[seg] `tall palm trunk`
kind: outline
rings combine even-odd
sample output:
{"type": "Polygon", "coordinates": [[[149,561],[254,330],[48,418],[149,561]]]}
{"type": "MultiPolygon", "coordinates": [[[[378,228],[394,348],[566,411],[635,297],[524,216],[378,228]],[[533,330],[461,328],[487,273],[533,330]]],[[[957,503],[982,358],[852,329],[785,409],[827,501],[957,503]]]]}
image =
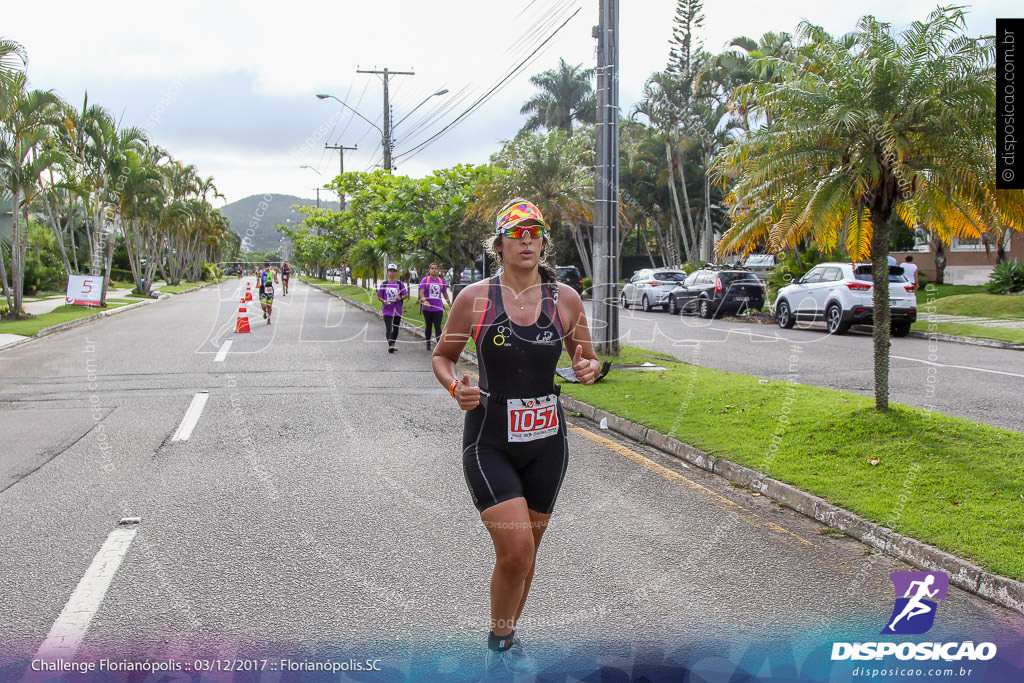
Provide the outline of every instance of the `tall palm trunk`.
{"type": "Polygon", "coordinates": [[[15,318],[24,316],[23,302],[25,252],[26,248],[23,232],[21,225],[21,192],[16,188],[12,194],[12,213],[13,227],[11,243],[11,287],[13,291],[13,300],[10,311],[15,318]]]}
{"type": "Polygon", "coordinates": [[[883,210],[871,211],[872,225],[871,251],[873,282],[873,334],[874,376],[876,409],[883,410],[888,408],[890,351],[890,330],[891,324],[889,288],[888,244],[889,238],[889,214],[883,210]]]}
{"type": "MultiPolygon", "coordinates": [[[[48,198],[48,194],[44,191],[42,200],[47,212],[50,223],[55,235],[59,251],[64,264],[66,276],[70,277],[73,273],[71,269],[71,264],[64,245],[63,236],[63,232],[57,219],[58,218],[48,198]]],[[[51,174],[51,185],[52,183],[52,172],[51,174]]]]}
{"type": "Polygon", "coordinates": [[[3,251],[2,241],[0,241],[0,286],[2,286],[3,294],[7,302],[8,312],[12,314],[13,310],[12,291],[8,284],[8,280],[3,251]]]}
{"type": "MultiPolygon", "coordinates": [[[[691,249],[685,233],[683,214],[680,208],[678,196],[675,185],[675,168],[670,144],[666,141],[665,145],[667,165],[669,173],[669,188],[684,249],[689,260],[691,249]]],[[[668,254],[675,265],[683,261],[680,254],[677,259],[674,240],[670,238],[668,254]]],[[[685,177],[681,178],[686,210],[685,214],[688,220],[690,209],[686,190],[685,177]]]]}

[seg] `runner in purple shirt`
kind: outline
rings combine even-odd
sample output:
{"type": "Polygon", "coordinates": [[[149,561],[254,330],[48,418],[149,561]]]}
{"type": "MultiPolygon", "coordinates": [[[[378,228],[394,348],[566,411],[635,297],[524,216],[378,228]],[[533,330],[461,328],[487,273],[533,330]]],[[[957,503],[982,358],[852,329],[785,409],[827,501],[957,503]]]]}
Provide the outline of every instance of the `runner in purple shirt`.
{"type": "Polygon", "coordinates": [[[451,301],[449,297],[447,283],[439,276],[437,263],[430,263],[428,275],[421,280],[419,286],[419,300],[425,323],[426,345],[427,350],[431,349],[432,328],[434,331],[433,337],[440,339],[445,300],[451,306],[451,301]]]}
{"type": "Polygon", "coordinates": [[[387,281],[381,283],[377,292],[377,297],[383,304],[382,311],[386,329],[386,336],[388,343],[388,353],[395,353],[395,346],[401,319],[403,305],[402,301],[408,297],[408,290],[405,283],[397,280],[397,266],[392,263],[387,265],[387,281]]]}

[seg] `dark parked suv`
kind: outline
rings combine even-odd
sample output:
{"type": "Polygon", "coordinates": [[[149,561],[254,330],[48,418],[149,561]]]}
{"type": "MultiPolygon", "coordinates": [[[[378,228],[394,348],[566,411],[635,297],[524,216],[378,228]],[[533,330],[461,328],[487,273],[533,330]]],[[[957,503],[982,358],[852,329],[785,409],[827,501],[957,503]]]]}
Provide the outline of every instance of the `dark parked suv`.
{"type": "Polygon", "coordinates": [[[676,287],[669,295],[669,310],[674,313],[697,313],[702,319],[737,313],[747,309],[760,310],[764,304],[764,284],[752,271],[742,268],[729,268],[708,266],[691,273],[682,284],[676,287]]]}
{"type": "Polygon", "coordinates": [[[579,269],[575,266],[556,266],[557,277],[559,282],[566,284],[575,289],[577,293],[582,294],[583,290],[581,275],[579,269]]]}

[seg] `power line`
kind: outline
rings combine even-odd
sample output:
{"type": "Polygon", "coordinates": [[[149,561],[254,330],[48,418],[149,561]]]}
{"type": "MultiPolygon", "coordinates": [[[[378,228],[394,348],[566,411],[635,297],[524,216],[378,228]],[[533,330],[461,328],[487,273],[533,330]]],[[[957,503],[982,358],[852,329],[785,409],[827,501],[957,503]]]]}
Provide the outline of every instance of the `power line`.
{"type": "Polygon", "coordinates": [[[414,147],[396,156],[397,159],[417,153],[439,138],[485,103],[514,76],[524,68],[535,55],[582,10],[581,6],[556,28],[550,35],[507,75],[486,93],[475,101],[474,103],[455,119],[436,133],[414,147]]]}

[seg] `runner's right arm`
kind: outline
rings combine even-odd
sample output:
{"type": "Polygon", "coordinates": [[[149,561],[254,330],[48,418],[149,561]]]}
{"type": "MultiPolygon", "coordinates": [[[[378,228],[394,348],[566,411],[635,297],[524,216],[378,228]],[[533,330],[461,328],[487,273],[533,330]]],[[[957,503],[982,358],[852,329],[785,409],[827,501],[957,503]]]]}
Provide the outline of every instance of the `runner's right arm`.
{"type": "Polygon", "coordinates": [[[463,410],[471,410],[480,404],[480,390],[478,386],[470,386],[468,374],[457,374],[456,365],[461,353],[471,337],[471,328],[482,311],[481,307],[487,305],[487,287],[475,282],[464,290],[452,305],[449,317],[433,352],[432,365],[436,378],[448,390],[454,380],[459,380],[454,388],[453,395],[463,410]]]}

